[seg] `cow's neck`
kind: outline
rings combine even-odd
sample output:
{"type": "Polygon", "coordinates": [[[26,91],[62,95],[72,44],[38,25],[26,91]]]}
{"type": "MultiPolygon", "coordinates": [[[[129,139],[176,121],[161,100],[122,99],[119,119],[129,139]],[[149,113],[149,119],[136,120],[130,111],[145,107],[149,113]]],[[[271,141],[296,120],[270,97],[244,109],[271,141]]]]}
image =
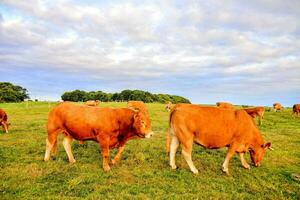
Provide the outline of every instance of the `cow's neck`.
{"type": "Polygon", "coordinates": [[[257,129],[255,132],[254,130],[254,132],[251,143],[250,142],[250,147],[248,148],[253,149],[254,149],[258,147],[262,147],[260,146],[264,145],[264,141],[261,134],[257,129]]]}

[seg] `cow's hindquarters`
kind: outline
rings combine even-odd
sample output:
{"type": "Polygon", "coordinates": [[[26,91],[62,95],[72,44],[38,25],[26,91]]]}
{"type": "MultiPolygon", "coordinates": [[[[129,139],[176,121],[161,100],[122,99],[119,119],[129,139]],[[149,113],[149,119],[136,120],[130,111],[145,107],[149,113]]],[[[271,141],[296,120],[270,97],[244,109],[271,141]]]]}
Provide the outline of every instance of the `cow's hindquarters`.
{"type": "Polygon", "coordinates": [[[188,165],[191,171],[197,175],[198,171],[194,165],[191,154],[192,154],[192,147],[194,142],[194,138],[192,134],[187,130],[186,125],[184,122],[179,122],[175,121],[178,119],[173,120],[174,116],[176,119],[176,113],[171,115],[170,124],[171,145],[170,146],[170,165],[172,169],[176,169],[175,158],[176,152],[179,145],[180,143],[182,146],[182,154],[188,165]]]}

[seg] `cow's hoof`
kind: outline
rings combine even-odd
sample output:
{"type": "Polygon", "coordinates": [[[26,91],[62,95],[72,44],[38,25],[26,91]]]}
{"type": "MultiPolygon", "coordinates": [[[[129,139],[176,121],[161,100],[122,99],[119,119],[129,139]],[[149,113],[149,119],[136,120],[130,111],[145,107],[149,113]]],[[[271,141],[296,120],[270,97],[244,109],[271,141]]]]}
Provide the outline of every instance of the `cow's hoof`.
{"type": "Polygon", "coordinates": [[[222,171],[228,175],[229,175],[229,171],[228,168],[226,168],[222,167],[222,171]]]}
{"type": "Polygon", "coordinates": [[[72,160],[70,160],[69,163],[72,164],[76,163],[76,160],[74,159],[72,160]]]}
{"type": "Polygon", "coordinates": [[[194,174],[198,174],[199,173],[197,169],[196,170],[192,170],[192,171],[194,174]]]}
{"type": "Polygon", "coordinates": [[[176,170],[177,168],[177,166],[175,165],[171,165],[171,169],[176,170]]]}
{"type": "Polygon", "coordinates": [[[244,168],[249,170],[250,169],[250,165],[248,163],[247,165],[243,165],[244,168]]]}
{"type": "Polygon", "coordinates": [[[113,165],[117,164],[118,160],[114,159],[111,161],[112,165],[113,165]]]}
{"type": "Polygon", "coordinates": [[[106,167],[103,167],[104,171],[110,171],[112,169],[108,166],[104,166],[106,167]]]}

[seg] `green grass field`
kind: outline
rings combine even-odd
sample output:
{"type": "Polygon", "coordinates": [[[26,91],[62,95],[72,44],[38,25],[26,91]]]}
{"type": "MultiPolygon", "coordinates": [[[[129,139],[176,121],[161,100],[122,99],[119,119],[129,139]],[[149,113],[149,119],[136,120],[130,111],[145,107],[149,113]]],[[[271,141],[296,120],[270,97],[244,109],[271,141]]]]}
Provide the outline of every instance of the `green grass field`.
{"type": "MultiPolygon", "coordinates": [[[[46,163],[43,160],[46,134],[45,130],[48,112],[56,103],[38,102],[29,102],[28,106],[24,103],[0,104],[0,108],[7,110],[11,124],[9,135],[0,131],[0,199],[300,199],[300,180],[294,178],[294,174],[300,174],[300,118],[294,118],[291,114],[291,109],[286,109],[281,112],[266,112],[263,124],[260,128],[266,141],[271,141],[274,151],[268,151],[263,161],[262,166],[257,168],[253,167],[249,170],[243,168],[237,155],[234,156],[229,165],[230,175],[225,175],[221,170],[221,166],[225,158],[226,149],[212,150],[206,150],[199,146],[194,145],[193,158],[195,165],[199,170],[198,176],[191,173],[179,150],[177,154],[177,159],[178,170],[171,170],[168,164],[168,158],[164,149],[166,132],[168,124],[168,113],[164,109],[164,104],[147,104],[151,116],[153,130],[157,133],[150,139],[144,139],[130,140],[127,144],[119,164],[112,167],[111,172],[104,172],[102,168],[102,159],[100,155],[98,146],[95,142],[89,141],[84,146],[80,146],[74,141],[72,146],[74,156],[77,162],[73,164],[68,163],[66,154],[61,143],[63,137],[59,137],[58,152],[55,158],[46,163]]],[[[101,106],[126,107],[126,103],[102,103],[101,106]]],[[[117,151],[111,150],[111,158],[117,151]]],[[[249,153],[245,156],[250,164],[249,153]]]]}

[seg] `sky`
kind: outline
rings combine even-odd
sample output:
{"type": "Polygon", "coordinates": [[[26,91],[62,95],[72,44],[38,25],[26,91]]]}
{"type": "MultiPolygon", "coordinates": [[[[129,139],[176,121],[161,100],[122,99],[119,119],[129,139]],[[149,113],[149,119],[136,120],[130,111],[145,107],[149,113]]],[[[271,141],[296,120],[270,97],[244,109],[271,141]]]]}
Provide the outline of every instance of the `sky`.
{"type": "Polygon", "coordinates": [[[78,89],[89,91],[119,92],[125,89],[138,89],[156,93],[165,93],[183,96],[198,104],[213,104],[218,101],[225,101],[242,105],[271,105],[275,102],[279,102],[286,106],[291,106],[295,103],[300,103],[300,0],[257,0],[247,1],[233,0],[165,1],[157,0],[145,1],[135,0],[131,1],[69,0],[51,0],[47,1],[37,0],[0,0],[0,82],[7,81],[27,88],[32,99],[47,100],[59,100],[63,92],[78,89]]]}

